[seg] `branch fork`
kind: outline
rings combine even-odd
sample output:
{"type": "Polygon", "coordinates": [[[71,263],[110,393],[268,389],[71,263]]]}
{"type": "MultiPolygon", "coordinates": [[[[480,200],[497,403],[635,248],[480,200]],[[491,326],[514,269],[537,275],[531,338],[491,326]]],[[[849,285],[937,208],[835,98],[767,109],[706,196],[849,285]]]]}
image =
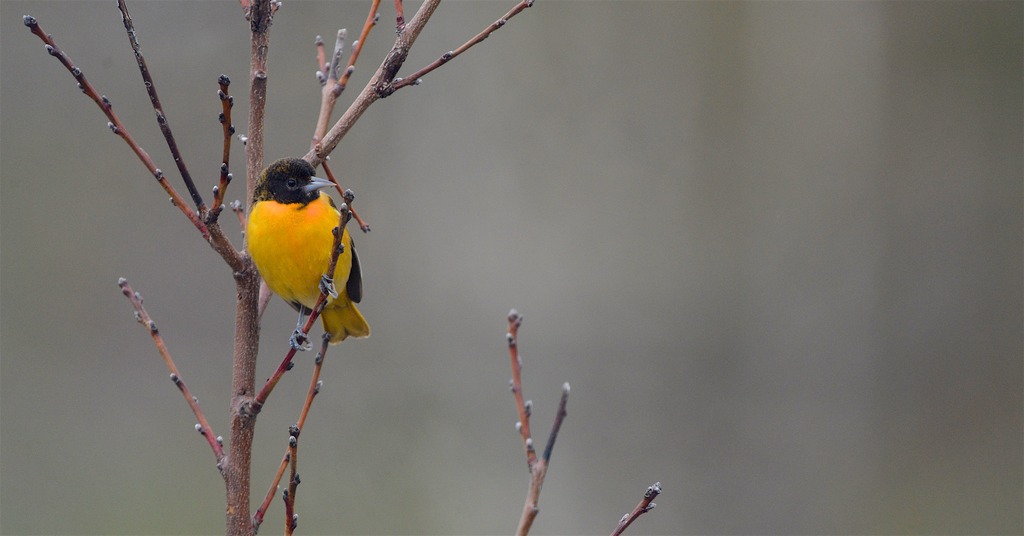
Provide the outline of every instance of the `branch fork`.
{"type": "Polygon", "coordinates": [[[508,330],[506,334],[512,370],[512,378],[510,382],[510,389],[514,397],[519,418],[516,427],[522,438],[530,477],[530,483],[526,499],[516,532],[517,536],[524,536],[528,533],[539,511],[539,495],[545,478],[553,448],[564,419],[567,415],[566,408],[570,387],[569,383],[564,383],[558,409],[545,447],[540,458],[537,457],[530,429],[530,418],[532,414],[532,401],[523,399],[521,372],[523,363],[518,351],[518,331],[524,318],[513,308],[508,315],[508,330]]]}

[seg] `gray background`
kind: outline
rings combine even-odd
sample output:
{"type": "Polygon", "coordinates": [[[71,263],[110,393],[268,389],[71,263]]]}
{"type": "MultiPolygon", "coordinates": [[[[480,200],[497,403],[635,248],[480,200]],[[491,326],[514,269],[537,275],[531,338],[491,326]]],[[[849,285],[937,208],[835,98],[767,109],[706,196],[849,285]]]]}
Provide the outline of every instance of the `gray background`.
{"type": "MultiPolygon", "coordinates": [[[[569,411],[541,499],[536,534],[607,534],[652,481],[661,480],[666,492],[630,533],[1020,533],[1022,529],[1022,4],[1018,2],[539,2],[479,47],[371,109],[334,154],[334,163],[374,232],[357,238],[366,276],[363,310],[375,335],[332,348],[300,449],[299,533],[507,533],[514,530],[528,483],[508,381],[504,314],[514,305],[527,316],[521,335],[526,395],[535,401],[534,430],[543,442],[564,380],[572,383],[569,411]]],[[[2,9],[2,281],[2,473],[0,511],[3,533],[215,533],[223,530],[223,486],[188,409],[115,283],[123,275],[139,290],[216,431],[226,436],[234,293],[230,275],[62,69],[22,26],[21,15],[32,13],[81,67],[163,169],[172,171],[113,2],[2,2],[2,9]]],[[[236,2],[132,2],[131,7],[147,59],[187,160],[204,193],[215,183],[220,151],[216,75],[232,76],[238,131],[245,132],[248,36],[236,2]]],[[[285,2],[271,32],[267,159],[305,153],[318,107],[312,38],[361,26],[368,2],[285,2]]],[[[253,495],[265,492],[308,383],[312,356],[305,353],[275,392],[257,427],[253,495]]],[[[458,45],[510,8],[513,1],[444,3],[409,58],[406,73],[458,45]]],[[[293,314],[276,300],[264,320],[259,378],[269,375],[284,352],[293,314]]],[[[393,41],[391,3],[386,0],[345,102],[364,84],[393,41]]],[[[263,533],[281,531],[284,510],[276,498],[263,533]]],[[[242,176],[242,146],[235,145],[233,171],[242,176]]]]}

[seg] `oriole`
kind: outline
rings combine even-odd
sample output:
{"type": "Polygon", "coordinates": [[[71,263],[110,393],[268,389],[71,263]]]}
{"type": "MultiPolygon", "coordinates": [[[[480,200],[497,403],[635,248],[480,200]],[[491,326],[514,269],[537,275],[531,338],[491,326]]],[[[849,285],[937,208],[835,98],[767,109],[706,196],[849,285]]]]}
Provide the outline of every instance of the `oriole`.
{"type": "MultiPolygon", "coordinates": [[[[320,282],[328,267],[334,238],[332,229],[338,226],[340,214],[330,196],[319,191],[334,183],[314,176],[314,168],[303,159],[288,158],[276,161],[263,170],[255,186],[252,209],[247,222],[248,250],[258,270],[270,289],[299,312],[299,322],[314,306],[320,294],[320,282]]],[[[371,333],[368,324],[355,305],[362,297],[360,264],[348,230],[344,228],[342,238],[343,250],[339,256],[333,276],[337,297],[329,297],[321,315],[325,331],[330,334],[330,344],[336,344],[348,337],[367,337],[371,333]]],[[[301,348],[293,334],[292,345],[301,348]]]]}

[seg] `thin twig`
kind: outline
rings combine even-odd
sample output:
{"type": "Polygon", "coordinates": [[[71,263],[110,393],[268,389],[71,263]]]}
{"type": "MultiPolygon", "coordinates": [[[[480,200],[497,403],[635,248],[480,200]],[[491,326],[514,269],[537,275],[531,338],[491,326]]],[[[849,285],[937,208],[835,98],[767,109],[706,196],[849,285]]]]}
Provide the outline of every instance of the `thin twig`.
{"type": "MultiPolygon", "coordinates": [[[[399,32],[393,47],[371,79],[343,114],[325,134],[315,136],[313,146],[303,158],[315,167],[334,150],[342,138],[347,134],[362,115],[373,103],[392,94],[400,88],[416,84],[424,75],[446,63],[456,56],[483,40],[497,29],[503,26],[509,19],[532,5],[534,0],[522,0],[500,19],[472,38],[457,49],[447,53],[433,63],[404,79],[396,78],[398,71],[404,63],[412,46],[420,33],[438,6],[440,0],[425,0],[410,21],[399,32]]],[[[342,77],[342,85],[346,82],[351,69],[342,77]]],[[[361,48],[363,38],[362,36],[359,44],[361,48]]],[[[358,53],[358,46],[353,55],[358,53]]],[[[375,7],[379,0],[375,0],[375,7]]]]}
{"type": "Polygon", "coordinates": [[[127,10],[125,0],[118,0],[118,7],[121,13],[123,24],[125,28],[149,97],[155,112],[158,124],[169,148],[175,163],[192,198],[200,217],[205,216],[206,207],[192,179],[178,147],[156,91],[156,87],[140,49],[140,44],[131,18],[127,10]]]}
{"type": "Polygon", "coordinates": [[[353,49],[344,73],[342,73],[338,86],[335,90],[339,96],[347,85],[348,80],[353,72],[357,61],[370,31],[376,24],[379,18],[378,11],[380,0],[373,0],[368,14],[357,41],[353,42],[353,49]]]}
{"type": "Polygon", "coordinates": [[[442,55],[435,61],[405,78],[395,81],[391,88],[391,93],[407,86],[419,84],[423,76],[443,65],[485,39],[492,33],[501,28],[513,17],[533,5],[534,0],[522,0],[502,17],[491,24],[481,32],[459,47],[442,55]]]}
{"type": "Polygon", "coordinates": [[[236,199],[236,200],[230,203],[230,207],[236,215],[240,225],[241,229],[241,234],[244,241],[245,235],[246,221],[245,210],[241,201],[236,199]]]}
{"type": "Polygon", "coordinates": [[[289,466],[290,470],[289,487],[283,492],[283,498],[285,505],[285,536],[291,536],[297,525],[298,518],[294,508],[295,496],[300,479],[297,470],[297,449],[298,431],[293,429],[292,434],[289,438],[289,466]]]}
{"type": "Polygon", "coordinates": [[[353,218],[356,222],[363,233],[367,233],[371,231],[369,224],[364,221],[358,214],[355,209],[353,204],[354,198],[354,194],[351,189],[347,189],[343,190],[338,180],[337,180],[327,164],[328,160],[324,159],[321,164],[328,179],[335,185],[336,189],[343,198],[348,206],[353,218]]]}
{"type": "Polygon", "coordinates": [[[506,336],[509,350],[512,371],[511,390],[514,397],[519,418],[518,425],[518,430],[521,434],[527,459],[528,467],[532,467],[536,462],[536,455],[530,429],[530,413],[532,409],[532,400],[527,404],[524,400],[521,379],[522,362],[518,353],[518,330],[521,325],[523,318],[514,308],[508,315],[509,330],[506,336]]]}
{"type": "Polygon", "coordinates": [[[651,502],[662,492],[660,481],[647,488],[642,499],[632,511],[624,515],[619,521],[615,529],[610,536],[619,536],[641,515],[650,511],[656,507],[656,503],[651,502]]]}
{"type": "MultiPolygon", "coordinates": [[[[322,338],[321,347],[314,360],[314,368],[306,398],[294,429],[301,433],[303,428],[314,398],[318,395],[322,387],[322,383],[319,379],[324,359],[327,351],[330,337],[326,332],[322,338]]],[[[262,503],[253,518],[253,526],[257,530],[262,523],[266,512],[279,485],[284,472],[293,456],[291,441],[284,454],[282,460],[262,503]]],[[[290,437],[299,437],[290,432],[290,437]]],[[[294,500],[294,491],[291,496],[294,500]]]]}
{"type": "Polygon", "coordinates": [[[182,394],[198,421],[196,429],[206,440],[212,449],[216,459],[218,469],[223,473],[224,454],[223,449],[223,439],[215,434],[199,405],[197,398],[191,394],[173,360],[156,325],[144,307],[141,295],[133,290],[126,279],[120,277],[118,284],[124,294],[134,308],[136,320],[148,330],[160,355],[170,372],[171,380],[182,394]]]}
{"type": "Polygon", "coordinates": [[[141,148],[113,110],[111,101],[105,95],[101,96],[87,80],[81,69],[75,66],[70,59],[55,43],[51,35],[46,34],[40,27],[36,19],[30,16],[24,16],[24,22],[31,32],[42,40],[48,53],[56,58],[72,75],[76,80],[81,91],[95,102],[108,119],[108,126],[112,132],[122,138],[170,197],[171,204],[179,209],[199,231],[205,240],[210,241],[210,232],[194,210],[190,209],[185,201],[167,180],[163,172],[159,169],[146,151],[141,148]]]}
{"type": "Polygon", "coordinates": [[[373,0],[358,40],[353,43],[353,49],[344,73],[340,73],[340,68],[346,30],[339,30],[331,63],[327,65],[323,39],[318,35],[316,43],[317,49],[318,75],[322,88],[321,105],[312,140],[311,147],[316,149],[327,131],[328,125],[337,100],[347,85],[348,80],[355,68],[355,64],[371,29],[376,24],[380,0],[373,0]]]}
{"type": "MultiPolygon", "coordinates": [[[[254,413],[259,413],[274,388],[286,372],[292,368],[292,361],[298,349],[294,346],[287,352],[276,370],[253,400],[251,408],[254,413]]],[[[333,229],[334,238],[330,260],[324,276],[328,279],[332,278],[341,252],[343,248],[342,239],[346,225],[351,218],[351,212],[346,204],[341,204],[339,226],[333,229]]],[[[322,287],[320,294],[305,323],[300,330],[301,337],[306,337],[326,304],[328,295],[326,289],[322,287]]]]}
{"type": "Polygon", "coordinates": [[[394,0],[396,15],[396,33],[401,33],[405,28],[405,22],[403,4],[402,0],[394,0]]]}
{"type": "Polygon", "coordinates": [[[219,114],[218,119],[222,126],[223,136],[222,163],[221,162],[219,184],[214,187],[214,203],[206,219],[216,221],[224,207],[223,202],[226,193],[226,189],[233,177],[229,170],[231,141],[236,130],[232,122],[231,115],[234,98],[228,93],[230,78],[223,74],[218,77],[218,96],[222,106],[222,110],[219,114]]]}
{"type": "Polygon", "coordinates": [[[513,377],[510,381],[510,387],[515,399],[519,420],[516,424],[517,429],[522,437],[531,479],[525,503],[516,532],[517,536],[525,536],[529,531],[539,511],[539,496],[545,478],[553,448],[566,414],[566,408],[570,387],[568,383],[563,384],[562,393],[559,405],[545,449],[541,458],[537,458],[530,430],[530,419],[532,412],[532,402],[523,398],[521,377],[522,361],[518,349],[518,330],[522,323],[523,317],[513,308],[508,315],[508,331],[506,335],[508,345],[513,377]]]}
{"type": "MultiPolygon", "coordinates": [[[[399,34],[391,50],[371,79],[338,120],[303,158],[315,167],[320,165],[323,158],[330,154],[341,140],[373,102],[381,98],[381,92],[378,88],[389,86],[419,34],[439,4],[440,0],[425,0],[403,32],[399,34]]],[[[342,79],[347,80],[348,70],[342,79]]],[[[363,41],[361,36],[360,47],[363,41]]]]}

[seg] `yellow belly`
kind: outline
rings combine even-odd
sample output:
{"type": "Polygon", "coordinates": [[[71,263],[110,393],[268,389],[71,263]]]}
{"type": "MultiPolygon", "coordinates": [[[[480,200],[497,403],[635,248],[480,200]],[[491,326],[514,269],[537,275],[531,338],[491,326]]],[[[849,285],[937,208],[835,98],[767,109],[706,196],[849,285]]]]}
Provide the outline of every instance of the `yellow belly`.
{"type": "MultiPolygon", "coordinates": [[[[277,203],[272,201],[262,201],[255,204],[248,219],[247,228],[248,250],[261,275],[271,290],[288,302],[301,304],[309,309],[313,307],[320,293],[319,284],[329,264],[333,236],[332,229],[339,225],[339,212],[330,204],[328,196],[322,194],[319,199],[306,205],[277,203]]],[[[349,305],[344,292],[352,264],[351,239],[346,228],[343,235],[344,250],[339,257],[333,277],[335,286],[339,293],[339,305],[349,305]]]]}

